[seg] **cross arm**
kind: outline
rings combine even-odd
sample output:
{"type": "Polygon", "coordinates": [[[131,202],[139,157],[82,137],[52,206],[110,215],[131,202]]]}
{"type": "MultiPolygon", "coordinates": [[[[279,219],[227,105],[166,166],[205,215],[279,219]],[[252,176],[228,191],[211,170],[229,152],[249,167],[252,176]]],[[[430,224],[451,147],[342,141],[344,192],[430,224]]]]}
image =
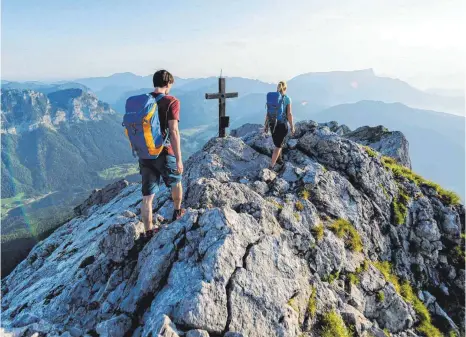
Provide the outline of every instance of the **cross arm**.
{"type": "Polygon", "coordinates": [[[229,98],[233,98],[238,97],[238,93],[236,92],[234,93],[223,93],[225,94],[215,93],[211,94],[207,93],[205,95],[205,99],[212,99],[229,98]]]}

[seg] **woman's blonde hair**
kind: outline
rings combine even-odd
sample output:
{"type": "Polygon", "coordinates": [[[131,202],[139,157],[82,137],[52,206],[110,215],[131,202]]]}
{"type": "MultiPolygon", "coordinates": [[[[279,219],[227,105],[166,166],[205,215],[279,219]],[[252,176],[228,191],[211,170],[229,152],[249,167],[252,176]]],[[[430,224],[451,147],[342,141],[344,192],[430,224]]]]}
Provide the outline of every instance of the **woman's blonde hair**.
{"type": "Polygon", "coordinates": [[[285,81],[281,81],[278,83],[277,90],[277,91],[283,94],[284,90],[285,92],[287,88],[287,83],[285,81]]]}

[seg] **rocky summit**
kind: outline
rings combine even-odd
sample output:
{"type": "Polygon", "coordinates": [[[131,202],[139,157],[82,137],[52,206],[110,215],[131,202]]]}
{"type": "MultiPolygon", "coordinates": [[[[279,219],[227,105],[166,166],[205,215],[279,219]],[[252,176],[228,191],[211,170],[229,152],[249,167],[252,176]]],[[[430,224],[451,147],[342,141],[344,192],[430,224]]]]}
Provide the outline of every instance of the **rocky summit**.
{"type": "Polygon", "coordinates": [[[245,125],[223,139],[212,139],[185,163],[184,183],[186,215],[170,224],[172,205],[168,191],[163,187],[154,200],[155,223],[162,228],[145,246],[139,239],[144,227],[140,220],[141,186],[122,182],[105,189],[105,193],[95,192],[77,212],[77,216],[34,247],[28,256],[2,283],[2,327],[4,336],[62,336],[163,337],[318,336],[399,336],[464,336],[464,209],[456,195],[412,172],[409,168],[408,143],[402,134],[380,128],[351,131],[343,126],[306,121],[297,124],[295,134],[286,139],[282,164],[273,171],[267,169],[273,144],[270,136],[261,133],[259,125],[245,125]]]}

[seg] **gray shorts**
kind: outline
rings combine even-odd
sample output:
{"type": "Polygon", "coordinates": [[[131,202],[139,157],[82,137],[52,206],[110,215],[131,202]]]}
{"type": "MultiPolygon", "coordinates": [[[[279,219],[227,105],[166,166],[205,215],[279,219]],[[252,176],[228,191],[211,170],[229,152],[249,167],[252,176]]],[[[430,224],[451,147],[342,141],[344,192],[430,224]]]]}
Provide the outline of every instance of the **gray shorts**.
{"type": "Polygon", "coordinates": [[[142,192],[143,196],[147,196],[155,194],[160,183],[160,176],[167,187],[172,187],[181,182],[182,176],[181,174],[177,172],[176,160],[175,156],[168,154],[162,154],[156,159],[139,159],[140,173],[142,177],[142,192]]]}

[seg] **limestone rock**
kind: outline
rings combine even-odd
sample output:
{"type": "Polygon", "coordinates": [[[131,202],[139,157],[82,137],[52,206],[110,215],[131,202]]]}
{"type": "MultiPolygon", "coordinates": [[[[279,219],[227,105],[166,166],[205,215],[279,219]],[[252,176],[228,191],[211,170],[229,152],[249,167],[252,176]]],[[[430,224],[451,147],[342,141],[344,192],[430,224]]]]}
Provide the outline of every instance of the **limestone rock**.
{"type": "Polygon", "coordinates": [[[358,336],[383,336],[386,328],[396,337],[420,336],[416,333],[418,316],[379,269],[381,260],[392,263],[390,272],[411,283],[429,309],[433,322],[445,322],[440,328],[464,333],[464,304],[457,298],[464,298],[464,269],[456,248],[462,241],[460,234],[464,227],[464,208],[447,205],[430,189],[396,177],[381,164],[379,156],[371,157],[360,144],[372,146],[383,154],[403,158],[401,151],[407,151],[401,136],[379,128],[351,130],[332,122],[324,125],[311,121],[296,123],[296,133],[287,137],[284,152],[285,164],[277,172],[267,169],[273,147],[270,135],[264,134],[260,125],[246,125],[232,132],[232,137],[212,139],[186,161],[183,181],[185,216],[169,224],[173,209],[170,192],[163,185],[153,200],[154,220],[161,230],[147,243],[139,239],[144,227],[138,218],[142,198],[139,185],[118,182],[95,193],[77,209],[78,216],[65,224],[34,247],[28,256],[1,282],[2,334],[22,337],[35,335],[55,337],[86,336],[178,337],[213,336],[245,337],[250,336],[320,336],[323,316],[333,309],[349,325],[353,325],[358,336]],[[393,203],[401,187],[408,196],[406,222],[398,226],[393,219],[393,203]],[[352,251],[351,246],[352,234],[361,240],[362,251],[352,251]],[[336,219],[345,219],[350,227],[339,229],[334,227],[336,219]]]}

